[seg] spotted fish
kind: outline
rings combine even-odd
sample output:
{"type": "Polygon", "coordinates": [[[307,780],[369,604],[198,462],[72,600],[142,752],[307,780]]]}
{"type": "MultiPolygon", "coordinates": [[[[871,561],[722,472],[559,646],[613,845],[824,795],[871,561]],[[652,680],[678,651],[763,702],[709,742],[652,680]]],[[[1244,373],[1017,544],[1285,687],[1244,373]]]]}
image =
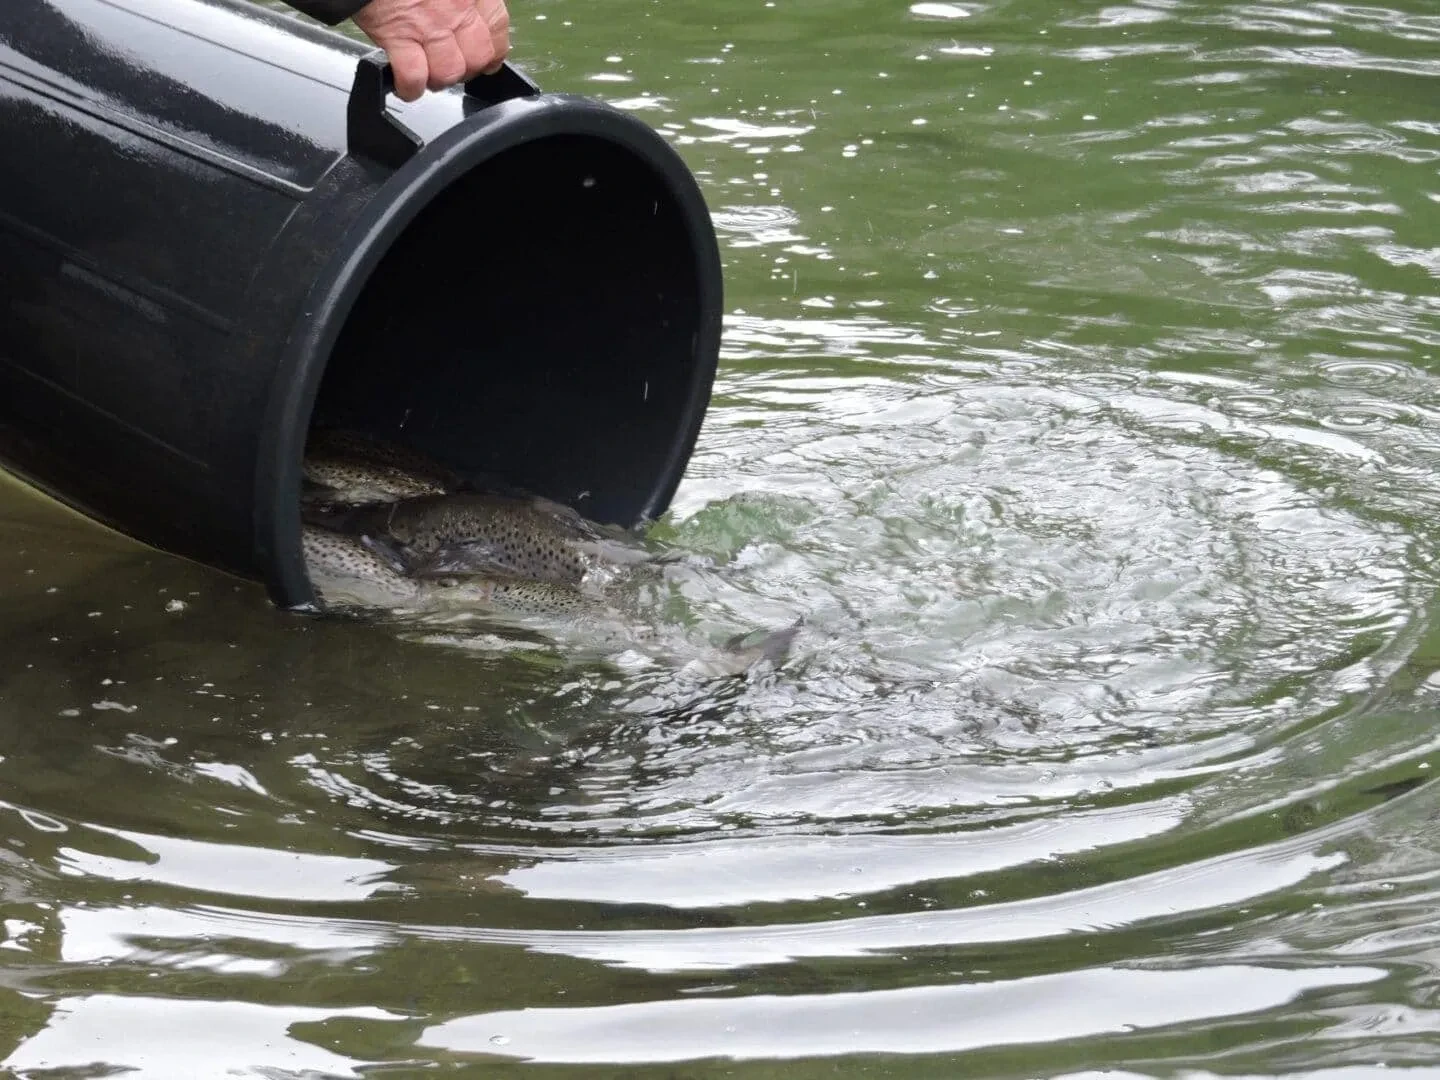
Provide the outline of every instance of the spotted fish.
{"type": "Polygon", "coordinates": [[[460,477],[422,454],[394,444],[339,430],[319,430],[312,433],[307,444],[303,473],[306,484],[305,499],[306,503],[357,505],[384,503],[421,496],[443,494],[458,490],[462,486],[460,477]]]}
{"type": "Polygon", "coordinates": [[[353,610],[384,613],[420,621],[488,616],[512,621],[527,629],[540,631],[561,646],[577,652],[639,650],[693,674],[712,676],[740,675],[765,661],[777,666],[787,657],[799,627],[739,634],[718,648],[690,643],[681,635],[624,616],[599,597],[567,583],[528,580],[502,575],[469,575],[420,581],[403,574],[387,544],[369,537],[340,534],[308,524],[303,531],[303,544],[309,578],[323,608],[332,611],[353,610]]]}
{"type": "Polygon", "coordinates": [[[318,602],[326,609],[363,608],[368,609],[393,608],[416,603],[422,596],[422,585],[402,572],[393,557],[356,537],[337,533],[311,525],[302,528],[302,550],[309,579],[318,602]]]}
{"type": "Polygon", "coordinates": [[[464,573],[493,574],[565,585],[579,585],[594,560],[616,563],[648,561],[649,555],[637,542],[619,538],[617,532],[591,523],[571,509],[548,500],[484,493],[464,493],[455,495],[418,497],[379,507],[364,507],[329,517],[332,528],[384,538],[392,543],[410,572],[421,577],[451,576],[464,573]]]}
{"type": "Polygon", "coordinates": [[[308,576],[321,604],[328,609],[381,609],[427,611],[484,608],[524,615],[576,618],[602,613],[603,605],[596,599],[569,585],[497,575],[467,575],[418,580],[409,576],[389,545],[372,537],[346,534],[307,524],[302,528],[302,547],[308,576]]]}

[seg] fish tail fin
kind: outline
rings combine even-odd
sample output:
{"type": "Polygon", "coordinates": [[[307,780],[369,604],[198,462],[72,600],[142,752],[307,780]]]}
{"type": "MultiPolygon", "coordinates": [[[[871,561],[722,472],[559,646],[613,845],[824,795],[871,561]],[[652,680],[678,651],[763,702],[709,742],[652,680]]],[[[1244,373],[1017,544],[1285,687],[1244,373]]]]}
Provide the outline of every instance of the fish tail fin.
{"type": "Polygon", "coordinates": [[[362,533],[359,538],[360,544],[384,561],[397,573],[405,574],[409,573],[409,567],[404,557],[393,543],[369,533],[362,533]]]}
{"type": "Polygon", "coordinates": [[[427,553],[417,553],[406,548],[397,550],[397,554],[406,560],[409,572],[417,577],[428,578],[493,574],[508,575],[512,573],[510,564],[496,545],[488,541],[476,540],[443,545],[427,553]]]}
{"type": "Polygon", "coordinates": [[[594,540],[574,543],[574,548],[583,554],[595,557],[619,566],[639,565],[657,561],[651,553],[632,542],[626,542],[602,538],[594,540]]]}
{"type": "Polygon", "coordinates": [[[787,660],[794,642],[804,621],[798,618],[794,624],[782,629],[768,632],[756,642],[755,631],[745,632],[734,636],[725,643],[724,650],[743,663],[745,670],[765,661],[777,667],[787,660]]]}
{"type": "Polygon", "coordinates": [[[803,620],[798,619],[790,626],[767,634],[758,645],[760,658],[778,667],[788,659],[794,642],[802,626],[803,620]]]}

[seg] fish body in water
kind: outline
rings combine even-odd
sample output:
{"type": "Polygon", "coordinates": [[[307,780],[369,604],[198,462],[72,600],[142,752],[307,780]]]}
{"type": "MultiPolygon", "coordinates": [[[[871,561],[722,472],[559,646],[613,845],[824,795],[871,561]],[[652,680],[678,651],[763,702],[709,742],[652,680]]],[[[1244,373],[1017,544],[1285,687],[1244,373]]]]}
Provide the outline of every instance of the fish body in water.
{"type": "Polygon", "coordinates": [[[407,575],[404,565],[386,544],[366,536],[350,535],[307,524],[302,529],[302,546],[308,576],[321,604],[330,609],[361,609],[417,612],[484,607],[524,614],[579,617],[599,608],[589,596],[568,585],[507,577],[474,575],[446,579],[420,580],[407,575]]]}
{"type": "Polygon", "coordinates": [[[596,596],[569,585],[490,576],[444,579],[426,587],[430,614],[448,613],[462,620],[478,615],[543,635],[572,656],[638,653],[695,677],[723,677],[741,675],[764,663],[777,667],[786,660],[800,627],[798,623],[778,631],[755,630],[735,635],[719,646],[691,639],[678,628],[666,628],[628,617],[596,596]]]}
{"type": "Polygon", "coordinates": [[[303,470],[307,503],[360,505],[392,502],[403,499],[448,493],[461,489],[462,482],[459,476],[416,451],[349,432],[330,430],[313,432],[308,442],[303,470]]]}
{"type": "Polygon", "coordinates": [[[321,429],[310,436],[305,461],[305,514],[307,521],[331,530],[365,533],[391,541],[412,575],[429,577],[473,573],[496,573],[575,584],[584,574],[590,560],[622,565],[653,561],[655,557],[626,530],[589,521],[572,508],[481,475],[469,481],[413,450],[351,432],[321,429]]]}
{"type": "Polygon", "coordinates": [[[302,536],[307,569],[314,590],[324,609],[388,613],[401,619],[448,626],[480,615],[538,632],[574,652],[599,650],[611,653],[634,649],[699,676],[739,675],[766,661],[777,667],[787,657],[799,624],[776,632],[755,631],[738,635],[719,647],[697,645],[625,616],[601,598],[570,583],[532,580],[497,574],[476,574],[420,580],[407,575],[384,542],[305,525],[302,536]]]}
{"type": "Polygon", "coordinates": [[[423,589],[420,583],[404,574],[393,557],[358,538],[340,534],[310,525],[302,527],[302,551],[311,585],[321,606],[328,609],[391,609],[421,602],[423,589]]]}
{"type": "Polygon", "coordinates": [[[325,515],[324,524],[334,529],[381,538],[391,543],[410,573],[420,577],[439,577],[466,574],[494,574],[558,584],[579,585],[595,560],[621,563],[649,561],[649,554],[636,542],[588,521],[571,509],[542,498],[524,498],[487,493],[463,493],[407,499],[384,506],[358,508],[325,515]]]}
{"type": "Polygon", "coordinates": [[[502,485],[482,491],[413,451],[350,433],[324,430],[311,435],[305,465],[306,491],[302,545],[311,585],[322,609],[380,614],[425,626],[453,626],[482,616],[536,631],[570,651],[614,654],[632,649],[700,675],[738,674],[766,660],[778,665],[786,656],[799,627],[740,635],[717,648],[619,611],[597,590],[595,568],[665,561],[623,529],[592,522],[570,507],[502,485]]]}
{"type": "Polygon", "coordinates": [[[383,503],[411,497],[443,493],[444,489],[398,470],[352,463],[342,459],[310,456],[305,462],[304,477],[307,484],[306,500],[314,502],[336,502],[348,505],[383,503]]]}

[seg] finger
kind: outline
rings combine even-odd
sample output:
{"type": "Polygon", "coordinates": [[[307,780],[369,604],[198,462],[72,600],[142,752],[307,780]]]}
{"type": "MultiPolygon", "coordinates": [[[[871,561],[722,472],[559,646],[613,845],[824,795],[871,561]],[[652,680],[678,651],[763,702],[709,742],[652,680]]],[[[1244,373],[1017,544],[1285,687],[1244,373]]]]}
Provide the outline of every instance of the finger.
{"type": "Polygon", "coordinates": [[[387,47],[388,57],[393,71],[396,95],[402,100],[408,102],[417,100],[423,93],[426,87],[429,69],[425,49],[416,41],[405,41],[392,44],[387,47]]]}
{"type": "Polygon", "coordinates": [[[504,0],[478,0],[482,18],[490,30],[493,43],[497,53],[502,58],[509,53],[510,46],[510,17],[504,0]]]}
{"type": "Polygon", "coordinates": [[[497,56],[489,28],[477,14],[465,20],[464,24],[456,30],[455,39],[463,56],[464,64],[464,78],[471,78],[496,62],[497,56]]]}
{"type": "Polygon", "coordinates": [[[432,90],[440,90],[458,83],[465,77],[467,68],[466,59],[454,33],[433,38],[426,45],[426,56],[429,68],[428,88],[432,90]]]}
{"type": "Polygon", "coordinates": [[[478,0],[482,18],[490,31],[492,45],[495,51],[495,62],[484,70],[484,74],[492,74],[500,68],[501,64],[508,55],[511,47],[510,38],[510,19],[507,7],[503,0],[478,0]]]}

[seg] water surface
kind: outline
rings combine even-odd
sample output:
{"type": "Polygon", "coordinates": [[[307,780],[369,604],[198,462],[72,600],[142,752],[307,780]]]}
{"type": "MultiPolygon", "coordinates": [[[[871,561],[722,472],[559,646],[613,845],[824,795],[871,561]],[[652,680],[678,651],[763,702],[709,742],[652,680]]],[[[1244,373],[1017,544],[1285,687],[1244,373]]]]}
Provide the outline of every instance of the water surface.
{"type": "Polygon", "coordinates": [[[721,376],[701,441],[662,537],[715,566],[674,575],[669,610],[699,626],[807,622],[790,666],[725,686],[680,678],[664,666],[397,636],[387,628],[308,621],[272,611],[259,589],[129,544],[15,485],[0,486],[0,756],[0,1054],[16,1076],[531,1076],[642,1077],[1352,1075],[1436,1071],[1440,984],[1440,800],[1432,784],[1440,662],[1433,535],[1440,506],[1440,119],[1440,15],[1418,0],[1401,9],[1326,3],[962,4],[517,0],[515,57],[547,88],[600,95],[662,129],[701,179],[724,245],[728,310],[721,376]]]}

